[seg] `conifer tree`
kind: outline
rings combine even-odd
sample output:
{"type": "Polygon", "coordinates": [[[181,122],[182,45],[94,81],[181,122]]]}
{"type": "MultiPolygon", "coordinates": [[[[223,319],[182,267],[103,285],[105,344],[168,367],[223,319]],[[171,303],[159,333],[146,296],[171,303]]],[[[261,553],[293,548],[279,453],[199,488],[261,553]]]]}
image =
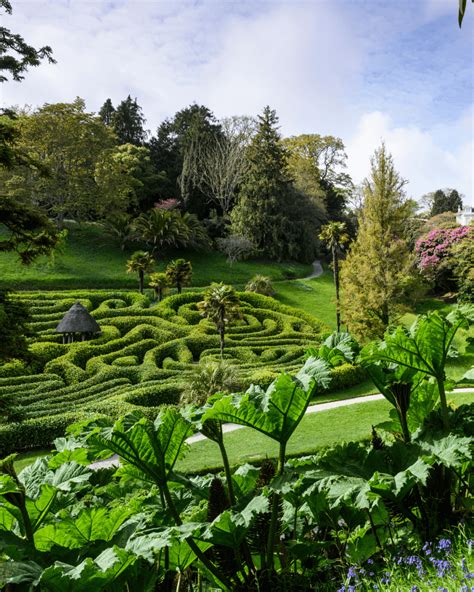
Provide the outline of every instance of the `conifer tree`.
{"type": "Polygon", "coordinates": [[[393,160],[383,144],[373,156],[371,163],[371,178],[364,181],[364,202],[359,218],[359,232],[342,266],[341,277],[343,319],[352,333],[359,338],[368,339],[383,335],[384,330],[397,314],[400,304],[404,301],[415,284],[415,278],[412,274],[413,260],[404,237],[404,230],[410,211],[404,195],[403,187],[405,182],[394,168],[393,160]]]}
{"type": "Polygon", "coordinates": [[[233,230],[237,233],[248,238],[268,256],[280,259],[287,254],[285,236],[285,228],[288,222],[284,214],[290,200],[290,185],[287,169],[288,154],[281,141],[277,126],[278,118],[275,111],[267,106],[258,118],[258,129],[248,149],[249,166],[243,180],[238,202],[232,213],[233,230]]]}
{"type": "Polygon", "coordinates": [[[144,128],[145,120],[141,107],[138,104],[136,99],[132,99],[130,95],[118,105],[113,116],[113,127],[118,137],[120,144],[130,143],[139,146],[143,145],[146,139],[147,133],[144,128]]]}
{"type": "Polygon", "coordinates": [[[99,111],[98,115],[100,119],[105,125],[109,126],[113,126],[113,118],[116,110],[115,109],[110,98],[108,98],[104,103],[99,111]]]}

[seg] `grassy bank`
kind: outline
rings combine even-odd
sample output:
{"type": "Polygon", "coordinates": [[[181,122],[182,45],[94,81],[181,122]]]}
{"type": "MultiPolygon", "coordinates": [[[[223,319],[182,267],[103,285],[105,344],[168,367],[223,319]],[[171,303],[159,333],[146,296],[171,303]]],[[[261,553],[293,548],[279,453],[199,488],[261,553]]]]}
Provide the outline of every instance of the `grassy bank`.
{"type": "MultiPolygon", "coordinates": [[[[75,225],[68,228],[68,236],[62,251],[52,259],[42,259],[28,267],[19,265],[17,257],[13,254],[0,253],[0,288],[55,290],[64,289],[101,289],[106,288],[135,289],[137,285],[136,277],[125,272],[126,262],[132,252],[139,249],[141,245],[135,244],[123,252],[115,240],[103,232],[100,226],[92,224],[81,226],[75,225]]],[[[232,266],[228,264],[224,255],[217,252],[189,252],[181,250],[177,252],[169,252],[157,261],[156,270],[163,270],[171,258],[182,257],[190,260],[193,266],[193,285],[198,286],[205,286],[214,281],[222,281],[243,286],[255,273],[264,274],[275,280],[284,280],[290,278],[303,277],[311,273],[311,266],[294,262],[280,263],[256,259],[237,263],[232,266]]]]}

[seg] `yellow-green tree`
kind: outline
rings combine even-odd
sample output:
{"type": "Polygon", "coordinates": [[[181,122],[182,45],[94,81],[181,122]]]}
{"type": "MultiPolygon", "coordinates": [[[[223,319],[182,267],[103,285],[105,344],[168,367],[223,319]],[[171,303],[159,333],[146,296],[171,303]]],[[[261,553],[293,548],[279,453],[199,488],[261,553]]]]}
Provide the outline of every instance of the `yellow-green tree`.
{"type": "Polygon", "coordinates": [[[387,326],[394,318],[416,284],[416,278],[413,273],[414,261],[404,237],[404,231],[411,211],[403,190],[405,182],[396,170],[391,156],[383,143],[373,157],[371,163],[371,175],[364,183],[364,202],[359,217],[359,233],[342,265],[341,273],[342,303],[343,319],[352,333],[360,339],[367,339],[382,336],[387,326]]]}

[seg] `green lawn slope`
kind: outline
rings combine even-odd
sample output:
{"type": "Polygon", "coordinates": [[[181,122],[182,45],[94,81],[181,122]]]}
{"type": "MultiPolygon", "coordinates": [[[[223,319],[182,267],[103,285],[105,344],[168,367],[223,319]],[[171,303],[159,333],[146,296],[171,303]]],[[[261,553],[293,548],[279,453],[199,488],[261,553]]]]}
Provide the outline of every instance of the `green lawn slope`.
{"type": "MultiPolygon", "coordinates": [[[[137,282],[135,276],[126,273],[126,262],[132,252],[141,248],[137,243],[123,252],[116,241],[105,233],[98,224],[74,225],[69,227],[66,241],[62,251],[50,259],[44,258],[28,267],[19,265],[18,259],[15,254],[0,253],[0,288],[56,290],[61,289],[117,289],[136,288],[137,282]]],[[[222,281],[241,286],[257,273],[266,275],[276,280],[308,276],[311,272],[311,266],[294,262],[280,263],[261,260],[238,262],[231,267],[222,253],[209,251],[196,253],[182,250],[178,253],[170,251],[158,259],[156,269],[161,271],[172,258],[183,257],[190,260],[193,266],[193,286],[207,286],[213,281],[222,281]]]]}

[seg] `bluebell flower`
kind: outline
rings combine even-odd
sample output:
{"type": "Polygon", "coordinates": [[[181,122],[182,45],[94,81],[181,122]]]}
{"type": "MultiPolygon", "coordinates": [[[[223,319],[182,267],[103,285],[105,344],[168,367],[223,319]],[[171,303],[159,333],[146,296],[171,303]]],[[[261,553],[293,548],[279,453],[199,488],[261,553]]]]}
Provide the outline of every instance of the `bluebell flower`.
{"type": "Polygon", "coordinates": [[[372,565],[374,563],[373,559],[369,558],[367,561],[367,564],[372,565]]]}
{"type": "Polygon", "coordinates": [[[466,559],[463,557],[461,560],[461,567],[463,572],[466,573],[468,572],[468,569],[466,559]]]}
{"type": "Polygon", "coordinates": [[[356,587],[354,585],[350,585],[347,590],[347,592],[356,592],[356,587]]]}
{"type": "Polygon", "coordinates": [[[419,592],[419,587],[417,585],[413,585],[410,590],[410,592],[419,592]]]}
{"type": "Polygon", "coordinates": [[[452,546],[451,540],[449,539],[441,539],[439,542],[437,547],[439,551],[445,551],[447,555],[450,551],[452,546]]]}
{"type": "Polygon", "coordinates": [[[426,556],[427,556],[431,555],[432,551],[431,550],[431,543],[427,542],[426,541],[422,549],[424,552],[426,556]]]}
{"type": "Polygon", "coordinates": [[[375,590],[379,590],[379,588],[377,584],[373,584],[373,585],[372,589],[375,590]]]}
{"type": "Polygon", "coordinates": [[[357,576],[357,572],[355,568],[355,567],[350,566],[347,573],[347,578],[349,579],[358,577],[357,576]]]}
{"type": "Polygon", "coordinates": [[[337,592],[346,592],[346,589],[344,584],[340,589],[337,590],[337,592]]]}

